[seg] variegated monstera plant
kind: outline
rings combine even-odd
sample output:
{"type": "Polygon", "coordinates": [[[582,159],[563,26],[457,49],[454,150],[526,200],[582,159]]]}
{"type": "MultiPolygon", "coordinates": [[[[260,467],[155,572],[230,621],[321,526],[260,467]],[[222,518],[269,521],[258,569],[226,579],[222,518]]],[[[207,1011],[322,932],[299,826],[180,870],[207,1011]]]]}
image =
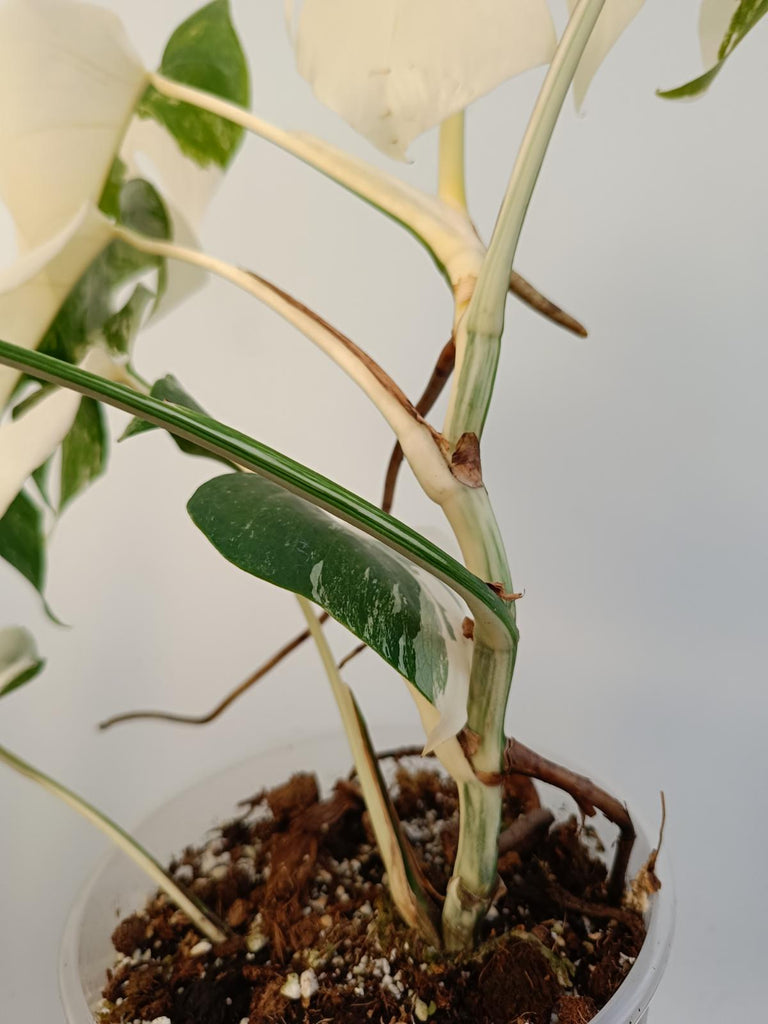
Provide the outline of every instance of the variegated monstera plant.
{"type": "MultiPolygon", "coordinates": [[[[96,6],[71,0],[5,0],[0,7],[0,192],[15,223],[20,256],[0,278],[0,519],[0,555],[42,592],[45,527],[103,470],[107,440],[102,403],[132,414],[126,436],[157,426],[172,433],[182,451],[218,459],[226,469],[192,495],[188,508],[193,521],[222,555],[241,569],[297,594],[336,696],[399,913],[433,942],[456,950],[469,946],[494,893],[503,772],[512,768],[556,777],[567,787],[569,777],[504,736],[504,717],[518,643],[512,578],[480,465],[480,441],[492,394],[509,290],[573,331],[581,327],[537,293],[513,269],[516,246],[548,142],[572,82],[579,104],[594,72],[643,0],[567,0],[571,18],[558,42],[546,0],[310,0],[287,12],[299,70],[321,99],[388,156],[402,158],[414,137],[439,124],[439,188],[433,196],[310,135],[286,132],[249,112],[249,73],[225,0],[212,0],[173,33],[157,73],[144,67],[115,17],[96,6]],[[324,174],[401,224],[429,251],[454,297],[453,334],[420,401],[415,405],[364,350],[279,287],[198,249],[194,236],[208,193],[235,156],[245,131],[264,138],[324,174]],[[150,385],[140,375],[134,344],[143,324],[174,306],[207,272],[223,277],[281,314],[359,385],[390,425],[396,440],[382,508],[208,416],[170,376],[150,385]],[[344,625],[404,678],[419,707],[428,742],[460,787],[461,831],[452,880],[439,903],[423,884],[378,773],[361,712],[330,654],[314,605],[344,625]],[[464,188],[464,108],[509,77],[539,65],[549,65],[487,247],[468,216],[464,188]],[[462,549],[463,565],[390,514],[395,476],[404,458],[424,492],[440,506],[462,549]],[[450,402],[442,430],[424,418],[452,373],[450,402]],[[142,154],[150,154],[160,178],[152,185],[138,174],[142,154]]],[[[768,9],[767,0],[703,0],[700,18],[705,74],[665,96],[692,96],[710,85],[728,55],[768,9]]],[[[56,792],[119,842],[214,941],[223,936],[204,908],[191,902],[148,854],[98,811],[2,747],[1,760],[56,792]]],[[[16,625],[0,632],[0,696],[17,689],[43,667],[27,630],[16,625]]],[[[631,844],[631,826],[605,794],[591,793],[591,802],[613,816],[631,844]]]]}

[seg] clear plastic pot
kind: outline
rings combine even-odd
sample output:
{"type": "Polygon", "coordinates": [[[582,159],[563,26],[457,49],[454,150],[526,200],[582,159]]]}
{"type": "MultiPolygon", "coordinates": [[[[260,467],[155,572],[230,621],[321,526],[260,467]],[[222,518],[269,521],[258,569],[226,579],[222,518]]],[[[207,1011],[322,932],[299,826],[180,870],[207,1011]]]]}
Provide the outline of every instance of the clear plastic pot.
{"type": "MultiPolygon", "coordinates": [[[[135,836],[163,862],[168,862],[175,853],[202,838],[207,830],[234,815],[236,802],[265,787],[277,785],[297,770],[315,770],[324,789],[349,770],[350,757],[343,736],[334,735],[268,751],[223,771],[184,792],[150,815],[135,831],[135,836]]],[[[59,965],[60,992],[68,1024],[93,1024],[93,1010],[99,1001],[107,969],[115,962],[110,936],[119,919],[144,904],[150,888],[144,875],[120,852],[109,853],[80,894],[70,914],[63,937],[59,965]]],[[[663,850],[656,868],[664,886],[654,898],[647,917],[647,937],[641,951],[622,986],[593,1020],[593,1024],[645,1024],[648,1018],[647,1009],[667,963],[674,925],[674,901],[670,865],[663,850]]],[[[638,837],[630,867],[632,873],[646,860],[651,848],[646,830],[636,822],[638,837]]],[[[557,809],[563,802],[557,791],[547,790],[547,804],[557,809]]],[[[610,828],[602,832],[609,843],[610,828]]]]}

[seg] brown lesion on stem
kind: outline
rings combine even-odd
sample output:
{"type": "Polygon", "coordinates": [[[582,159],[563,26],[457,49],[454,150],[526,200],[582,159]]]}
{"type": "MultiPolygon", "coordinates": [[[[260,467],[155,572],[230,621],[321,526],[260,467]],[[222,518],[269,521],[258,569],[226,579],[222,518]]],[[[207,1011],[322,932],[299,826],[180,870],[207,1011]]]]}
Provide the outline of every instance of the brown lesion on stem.
{"type": "Polygon", "coordinates": [[[454,477],[466,486],[473,488],[479,488],[483,486],[482,470],[479,439],[474,432],[465,432],[459,437],[451,458],[451,469],[454,477]]]}
{"type": "Polygon", "coordinates": [[[482,782],[491,785],[499,785],[506,774],[526,775],[559,788],[571,796],[584,816],[593,817],[598,809],[621,831],[613,864],[608,877],[608,896],[611,903],[619,904],[623,895],[627,869],[636,834],[628,809],[617,799],[587,778],[544,757],[512,738],[508,740],[504,753],[502,773],[475,772],[482,782]]]}
{"type": "MultiPolygon", "coordinates": [[[[218,718],[228,707],[266,675],[286,657],[304,643],[310,636],[309,630],[305,630],[291,639],[233,690],[208,713],[198,716],[151,710],[140,710],[116,715],[100,723],[99,729],[104,730],[123,722],[139,720],[157,720],[190,725],[206,725],[218,718]]],[[[318,618],[321,623],[327,621],[330,615],[324,611],[318,618]]]]}

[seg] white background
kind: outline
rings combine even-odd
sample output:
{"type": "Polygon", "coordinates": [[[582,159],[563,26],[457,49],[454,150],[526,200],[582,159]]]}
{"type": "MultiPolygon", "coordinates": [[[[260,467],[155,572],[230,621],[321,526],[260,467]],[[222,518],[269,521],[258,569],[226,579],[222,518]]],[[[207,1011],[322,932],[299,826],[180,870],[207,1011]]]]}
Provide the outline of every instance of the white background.
{"type": "MultiPolygon", "coordinates": [[[[520,247],[518,269],[591,328],[588,341],[573,339],[510,300],[498,387],[483,446],[485,477],[507,541],[517,585],[522,642],[508,730],[610,780],[647,822],[658,820],[658,791],[664,788],[680,909],[673,959],[653,1007],[653,1024],[762,1019],[766,873],[765,761],[768,549],[766,275],[766,25],[744,43],[707,98],[694,104],[667,104],[653,94],[699,73],[695,2],[648,3],[596,79],[582,118],[568,104],[546,162],[520,247]]],[[[232,570],[186,519],[185,502],[211,465],[180,457],[168,439],[155,433],[114,450],[109,474],[66,514],[52,542],[48,598],[70,631],[48,625],[31,590],[7,568],[0,573],[0,621],[33,627],[50,667],[38,681],[2,704],[0,740],[128,825],[195,778],[286,738],[332,729],[336,715],[312,649],[302,650],[218,723],[202,731],[146,723],[99,735],[94,724],[115,711],[146,705],[203,712],[301,625],[293,599],[232,570]]],[[[210,251],[264,273],[312,305],[369,350],[413,397],[419,393],[450,326],[450,298],[425,254],[397,227],[264,142],[249,140],[211,210],[202,241],[210,251]]],[[[389,448],[388,431],[360,393],[299,335],[230,287],[212,282],[180,311],[141,336],[136,362],[147,378],[173,371],[209,410],[376,501],[389,448]]],[[[17,1023],[61,1021],[55,981],[57,944],[68,907],[105,844],[87,825],[29,782],[4,771],[0,777],[0,1020],[17,1023]]],[[[279,2],[233,4],[253,67],[253,109],[285,127],[307,128],[376,161],[379,156],[315,101],[293,69],[279,2]]],[[[541,73],[530,73],[477,104],[468,121],[471,213],[487,236],[541,73]]],[[[171,30],[190,10],[189,0],[110,0],[151,67],[171,30]]],[[[398,682],[367,654],[348,672],[373,723],[413,720],[413,712],[398,682]]],[[[416,526],[439,525],[437,513],[404,477],[396,512],[416,526]]],[[[435,174],[435,133],[416,143],[406,178],[430,188],[435,174]]],[[[13,257],[8,224],[0,236],[4,263],[13,257]]]]}

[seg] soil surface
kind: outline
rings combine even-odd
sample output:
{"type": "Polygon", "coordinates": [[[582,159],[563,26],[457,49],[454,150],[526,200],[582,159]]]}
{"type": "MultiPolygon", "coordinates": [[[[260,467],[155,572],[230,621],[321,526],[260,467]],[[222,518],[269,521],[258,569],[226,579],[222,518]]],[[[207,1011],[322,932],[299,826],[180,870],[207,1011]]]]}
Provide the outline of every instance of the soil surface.
{"type": "MultiPolygon", "coordinates": [[[[556,826],[541,808],[532,782],[517,776],[508,779],[499,871],[503,886],[482,927],[478,948],[470,955],[444,954],[430,947],[398,920],[382,882],[383,871],[356,782],[343,781],[323,800],[313,775],[297,775],[284,785],[243,802],[244,815],[219,829],[202,848],[189,848],[170,868],[178,882],[201,898],[229,927],[232,937],[214,949],[162,893],[117,926],[112,939],[119,954],[105,986],[98,1020],[104,1024],[371,1024],[586,1024],[613,994],[628,972],[644,939],[643,919],[636,911],[607,905],[606,870],[593,832],[574,819],[556,826]]],[[[428,881],[444,893],[457,843],[457,797],[454,784],[426,762],[411,759],[390,765],[394,803],[428,881]]]]}

